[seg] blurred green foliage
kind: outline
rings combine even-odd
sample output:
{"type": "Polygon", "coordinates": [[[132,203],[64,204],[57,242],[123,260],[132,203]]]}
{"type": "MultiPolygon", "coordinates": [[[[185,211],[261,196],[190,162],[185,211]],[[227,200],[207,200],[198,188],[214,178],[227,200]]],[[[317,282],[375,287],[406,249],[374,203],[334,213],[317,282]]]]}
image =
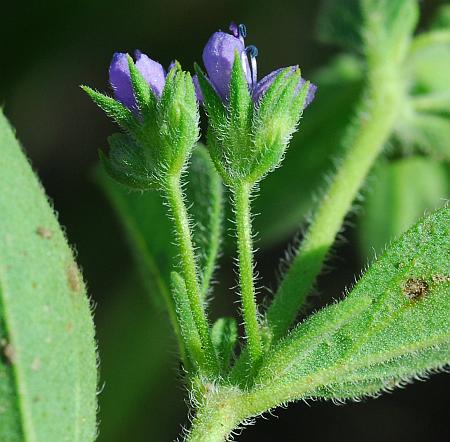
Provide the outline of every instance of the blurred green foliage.
{"type": "MultiPolygon", "coordinates": [[[[100,371],[100,441],[172,440],[179,432],[174,422],[181,422],[185,413],[181,383],[173,380],[178,367],[175,361],[176,344],[167,327],[167,315],[152,302],[158,289],[148,277],[142,281],[132,269],[132,261],[112,211],[88,178],[90,168],[97,162],[97,148],[103,147],[111,128],[78,89],[78,85],[88,81],[104,90],[111,52],[140,48],[167,65],[175,54],[187,69],[199,60],[203,45],[212,31],[234,19],[246,23],[251,33],[251,41],[259,46],[261,72],[270,72],[274,66],[300,63],[303,75],[319,85],[319,91],[288,151],[283,166],[262,182],[260,195],[255,201],[255,229],[265,250],[258,255],[262,260],[261,268],[270,276],[287,239],[305,222],[341,148],[339,141],[345,126],[351,118],[361,87],[362,71],[357,59],[346,56],[333,57],[335,50],[316,42],[313,28],[318,16],[318,2],[311,0],[276,2],[267,1],[185,2],[139,1],[126,6],[120,1],[16,2],[4,11],[6,18],[0,30],[0,44],[5,62],[0,67],[0,98],[58,210],[72,242],[77,244],[78,258],[90,283],[90,291],[97,303],[96,316],[101,362],[100,371]]],[[[358,246],[344,248],[349,273],[356,273],[362,265],[355,264],[354,255],[361,250],[362,262],[403,231],[421,215],[448,198],[448,166],[442,163],[443,157],[448,159],[448,142],[438,143],[425,130],[411,138],[415,142],[422,137],[431,147],[442,147],[435,159],[423,158],[429,149],[416,149],[404,138],[393,141],[387,156],[374,172],[367,188],[362,217],[357,231],[358,246]],[[400,223],[399,211],[405,215],[400,223]]],[[[433,437],[442,426],[445,403],[429,395],[422,410],[419,401],[386,398],[382,404],[395,418],[378,411],[391,435],[433,437]]],[[[146,194],[149,206],[133,205],[140,229],[148,236],[157,224],[159,234],[153,237],[156,263],[168,279],[170,259],[166,247],[172,240],[164,208],[156,195],[146,194]]],[[[331,415],[343,417],[332,436],[370,440],[369,424],[351,437],[347,430],[371,419],[369,411],[383,406],[367,404],[346,416],[345,411],[318,407],[312,418],[318,425],[308,431],[326,431],[320,420],[331,415]]],[[[417,56],[417,76],[423,79],[416,93],[423,93],[431,77],[434,87],[448,88],[448,51],[437,48],[417,56]],[[442,61],[438,68],[431,62],[438,58],[442,61]]],[[[436,28],[448,27],[449,7],[437,16],[438,1],[425,2],[421,27],[425,27],[433,17],[436,28]]],[[[335,272],[323,278],[321,284],[342,287],[351,283],[351,278],[335,272]]],[[[270,438],[270,427],[263,425],[259,429],[246,433],[242,440],[270,438]]],[[[429,126],[443,128],[437,141],[449,139],[447,123],[433,115],[429,126]]],[[[288,440],[298,436],[289,433],[287,423],[284,430],[277,425],[277,437],[288,440]]],[[[223,269],[216,276],[226,288],[231,285],[230,277],[223,269]]],[[[272,281],[265,274],[261,284],[269,285],[272,281]]],[[[291,425],[299,421],[294,407],[291,425]]],[[[139,238],[140,247],[146,248],[145,239],[139,238]]],[[[121,204],[133,204],[132,197],[121,204]]]]}

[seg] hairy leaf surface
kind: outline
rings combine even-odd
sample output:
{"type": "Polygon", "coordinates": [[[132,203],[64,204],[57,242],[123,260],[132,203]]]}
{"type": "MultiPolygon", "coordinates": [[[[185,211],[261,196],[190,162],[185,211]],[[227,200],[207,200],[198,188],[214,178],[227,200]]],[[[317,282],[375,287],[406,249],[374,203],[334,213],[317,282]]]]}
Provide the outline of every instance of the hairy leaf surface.
{"type": "Polygon", "coordinates": [[[0,360],[0,440],[11,442],[28,441],[94,441],[96,434],[96,388],[97,378],[94,330],[89,303],[81,274],[75,262],[73,254],[59,225],[56,216],[4,116],[0,113],[0,341],[2,356],[0,360]]]}
{"type": "MultiPolygon", "coordinates": [[[[100,184],[106,193],[127,233],[131,245],[150,293],[154,294],[156,299],[163,297],[169,305],[174,305],[169,293],[171,268],[176,262],[176,249],[174,245],[174,238],[168,212],[160,195],[157,191],[139,192],[132,192],[115,182],[105,174],[103,170],[99,170],[97,176],[100,184]]],[[[202,292],[206,295],[215,265],[220,243],[222,208],[222,189],[219,178],[204,148],[199,146],[194,151],[186,179],[187,183],[186,187],[187,203],[192,222],[194,240],[201,274],[202,292]]]]}
{"type": "Polygon", "coordinates": [[[348,296],[342,301],[317,313],[300,325],[283,341],[270,352],[257,381],[261,388],[272,388],[284,402],[305,396],[314,397],[354,398],[392,388],[400,383],[442,367],[450,362],[450,208],[444,207],[415,225],[389,248],[367,271],[348,296]]]}

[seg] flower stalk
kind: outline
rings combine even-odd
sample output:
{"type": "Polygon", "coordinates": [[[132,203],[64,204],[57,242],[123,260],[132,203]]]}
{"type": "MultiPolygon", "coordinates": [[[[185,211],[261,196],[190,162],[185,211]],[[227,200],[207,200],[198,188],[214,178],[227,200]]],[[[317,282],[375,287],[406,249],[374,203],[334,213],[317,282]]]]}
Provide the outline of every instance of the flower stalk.
{"type": "Polygon", "coordinates": [[[250,202],[251,186],[246,183],[240,183],[234,187],[233,191],[234,197],[234,207],[236,219],[237,241],[239,260],[239,276],[241,292],[242,311],[250,356],[253,368],[257,365],[262,353],[262,346],[258,318],[258,314],[255,296],[256,296],[254,284],[253,259],[253,250],[251,217],[250,202]]]}
{"type": "Polygon", "coordinates": [[[185,283],[191,311],[200,339],[204,353],[205,367],[208,374],[215,375],[218,373],[218,364],[213,345],[210,336],[209,327],[204,308],[202,304],[197,272],[194,249],[192,241],[188,215],[183,196],[180,180],[180,176],[176,175],[168,178],[165,188],[165,195],[172,217],[177,239],[181,264],[182,272],[185,283]]]}

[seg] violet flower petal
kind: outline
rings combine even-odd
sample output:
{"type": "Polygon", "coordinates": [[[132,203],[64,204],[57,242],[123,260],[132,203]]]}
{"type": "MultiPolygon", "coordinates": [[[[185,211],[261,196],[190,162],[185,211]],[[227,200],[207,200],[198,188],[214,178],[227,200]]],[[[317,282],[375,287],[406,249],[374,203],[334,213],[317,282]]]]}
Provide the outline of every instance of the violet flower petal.
{"type": "Polygon", "coordinates": [[[308,107],[310,103],[314,100],[317,89],[317,87],[315,84],[311,83],[310,83],[305,102],[304,108],[308,107]]]}
{"type": "Polygon", "coordinates": [[[131,83],[128,63],[127,54],[123,53],[114,53],[109,69],[109,81],[114,92],[115,98],[130,109],[136,109],[137,107],[131,83]]]}
{"type": "MultiPolygon", "coordinates": [[[[208,75],[212,83],[223,100],[227,100],[229,95],[231,73],[235,57],[236,50],[240,54],[245,50],[244,45],[242,41],[230,34],[222,32],[215,32],[208,41],[203,52],[203,61],[208,75]]],[[[244,69],[249,85],[251,81],[250,68],[247,58],[245,56],[244,69]]]]}
{"type": "Polygon", "coordinates": [[[149,85],[157,97],[161,97],[162,91],[165,85],[165,80],[166,74],[164,69],[161,64],[151,59],[145,54],[144,54],[139,51],[135,51],[136,65],[137,68],[149,85]]]}
{"type": "Polygon", "coordinates": [[[197,99],[197,101],[201,104],[203,104],[204,100],[203,96],[197,75],[194,75],[192,78],[196,95],[197,99]]]}
{"type": "Polygon", "coordinates": [[[169,65],[167,72],[167,74],[176,66],[176,62],[174,59],[169,65]]]}

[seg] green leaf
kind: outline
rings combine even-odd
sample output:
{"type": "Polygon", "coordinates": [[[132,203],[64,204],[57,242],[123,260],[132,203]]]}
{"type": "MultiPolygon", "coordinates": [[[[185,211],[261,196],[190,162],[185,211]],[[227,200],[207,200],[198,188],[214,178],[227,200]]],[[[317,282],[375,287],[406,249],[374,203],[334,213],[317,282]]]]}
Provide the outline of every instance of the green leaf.
{"type": "Polygon", "coordinates": [[[378,50],[385,55],[397,60],[401,60],[408,46],[408,42],[417,22],[418,10],[417,0],[324,0],[318,23],[318,34],[320,39],[326,43],[337,44],[346,49],[362,51],[364,47],[378,50]]]}
{"type": "Polygon", "coordinates": [[[0,114],[0,338],[3,356],[0,360],[0,440],[5,441],[94,441],[96,437],[96,402],[97,364],[93,322],[82,276],[74,260],[74,256],[58,223],[55,214],[4,116],[0,114]]]}
{"type": "MultiPolygon", "coordinates": [[[[131,192],[110,178],[101,168],[97,170],[97,179],[118,215],[125,230],[150,293],[154,293],[171,309],[170,313],[173,323],[175,323],[175,312],[169,289],[170,287],[171,273],[177,253],[173,243],[173,234],[166,208],[158,192],[131,192]]],[[[222,218],[222,189],[219,178],[204,148],[199,146],[194,151],[189,169],[186,177],[188,205],[193,224],[193,235],[201,271],[202,293],[206,296],[214,270],[219,249],[222,218]]]]}
{"type": "Polygon", "coordinates": [[[415,225],[389,248],[378,261],[373,264],[344,300],[313,315],[270,351],[257,379],[258,388],[270,390],[280,403],[304,397],[353,398],[382,391],[442,367],[450,362],[450,208],[444,207],[415,225]]]}
{"type": "Polygon", "coordinates": [[[169,173],[175,174],[179,173],[186,164],[187,158],[190,154],[199,137],[199,115],[197,102],[193,83],[189,73],[173,68],[169,73],[166,79],[166,83],[160,100],[158,103],[158,113],[156,123],[159,132],[159,136],[161,143],[157,146],[158,150],[157,156],[162,166],[163,174],[167,168],[169,173]]]}
{"type": "Polygon", "coordinates": [[[406,73],[412,78],[413,90],[413,94],[449,91],[450,65],[448,61],[450,57],[450,29],[443,29],[420,34],[413,41],[406,62],[406,73]]]}
{"type": "Polygon", "coordinates": [[[402,149],[408,153],[417,151],[425,153],[439,160],[443,160],[450,161],[450,145],[449,141],[450,133],[450,116],[442,116],[429,113],[421,112],[413,115],[413,116],[402,121],[398,124],[395,136],[399,141],[402,149]]]}
{"type": "Polygon", "coordinates": [[[169,290],[170,284],[170,275],[173,263],[172,259],[176,255],[170,223],[167,214],[167,210],[159,193],[155,191],[139,192],[133,192],[118,183],[109,176],[101,166],[96,171],[96,179],[104,192],[117,215],[120,222],[126,234],[131,248],[133,252],[143,281],[148,292],[159,307],[165,306],[169,313],[172,323],[175,324],[175,311],[169,290]],[[156,226],[158,234],[154,234],[156,226]]]}
{"type": "Polygon", "coordinates": [[[185,282],[181,275],[176,272],[171,272],[171,288],[177,315],[180,326],[180,330],[184,345],[184,351],[188,354],[183,358],[190,366],[195,365],[196,362],[200,363],[204,363],[204,358],[201,341],[197,329],[191,310],[187,293],[185,282]]]}
{"type": "Polygon", "coordinates": [[[219,318],[214,324],[211,333],[212,340],[221,363],[221,368],[222,372],[225,372],[229,366],[231,361],[238,336],[238,330],[237,323],[235,318],[219,318]]]}
{"type": "Polygon", "coordinates": [[[194,151],[187,178],[186,190],[187,198],[190,204],[189,212],[194,222],[193,240],[197,250],[197,257],[200,270],[201,293],[205,299],[209,293],[211,282],[217,263],[217,259],[220,249],[223,218],[223,189],[221,180],[214,166],[206,149],[199,145],[194,151]]]}
{"type": "Polygon", "coordinates": [[[376,253],[381,253],[388,244],[403,233],[425,213],[433,210],[442,205],[442,202],[450,195],[450,183],[448,166],[430,158],[414,156],[399,159],[391,162],[384,160],[377,165],[370,180],[369,189],[365,198],[363,212],[359,222],[359,243],[363,257],[366,261],[376,253]]]}

